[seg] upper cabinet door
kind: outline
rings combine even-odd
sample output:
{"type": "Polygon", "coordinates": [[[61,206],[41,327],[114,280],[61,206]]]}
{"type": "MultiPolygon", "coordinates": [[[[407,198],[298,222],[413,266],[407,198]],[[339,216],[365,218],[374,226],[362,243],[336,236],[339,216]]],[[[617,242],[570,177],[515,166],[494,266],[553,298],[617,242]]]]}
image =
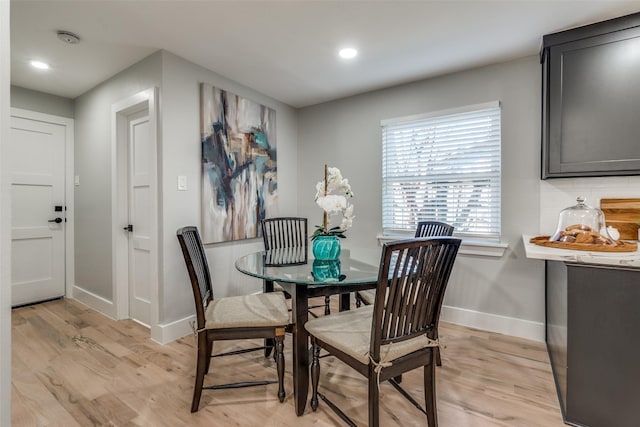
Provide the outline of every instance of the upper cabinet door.
{"type": "Polygon", "coordinates": [[[542,62],[543,66],[542,164],[542,178],[590,176],[640,175],[640,13],[629,16],[547,36],[543,40],[542,62]]]}

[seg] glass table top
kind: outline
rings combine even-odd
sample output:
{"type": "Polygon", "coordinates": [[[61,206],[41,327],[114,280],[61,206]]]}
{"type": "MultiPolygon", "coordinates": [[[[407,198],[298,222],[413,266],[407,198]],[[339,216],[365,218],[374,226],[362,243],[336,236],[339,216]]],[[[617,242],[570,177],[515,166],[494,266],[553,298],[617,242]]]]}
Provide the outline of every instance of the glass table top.
{"type": "Polygon", "coordinates": [[[294,248],[278,249],[253,253],[240,257],[235,264],[236,268],[243,273],[262,279],[273,281],[321,286],[340,283],[340,285],[373,283],[377,281],[381,250],[380,246],[372,248],[353,248],[349,249],[343,248],[339,260],[335,261],[326,261],[314,260],[311,255],[306,253],[304,248],[294,248]]]}

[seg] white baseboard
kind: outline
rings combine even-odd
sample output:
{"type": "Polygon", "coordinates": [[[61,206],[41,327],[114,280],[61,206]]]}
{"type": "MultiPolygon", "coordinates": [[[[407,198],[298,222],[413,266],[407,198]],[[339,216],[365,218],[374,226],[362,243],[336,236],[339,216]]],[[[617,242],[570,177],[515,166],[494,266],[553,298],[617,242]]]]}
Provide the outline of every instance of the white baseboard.
{"type": "Polygon", "coordinates": [[[151,339],[161,344],[165,344],[193,333],[193,331],[190,322],[195,322],[196,318],[194,315],[172,322],[171,323],[158,325],[151,328],[151,339]]]}
{"type": "MultiPolygon", "coordinates": [[[[193,333],[190,322],[195,321],[195,315],[194,315],[166,324],[151,327],[151,339],[161,344],[166,344],[177,339],[193,333]]],[[[108,317],[115,320],[116,318],[116,309],[114,303],[91,292],[74,285],[72,298],[108,317]]]]}
{"type": "Polygon", "coordinates": [[[446,322],[503,334],[541,342],[545,342],[545,324],[541,322],[536,322],[481,312],[443,305],[440,320],[446,322]]]}
{"type": "Polygon", "coordinates": [[[72,289],[72,297],[80,302],[112,319],[116,319],[116,308],[114,303],[108,300],[82,288],[74,285],[72,289]]]}

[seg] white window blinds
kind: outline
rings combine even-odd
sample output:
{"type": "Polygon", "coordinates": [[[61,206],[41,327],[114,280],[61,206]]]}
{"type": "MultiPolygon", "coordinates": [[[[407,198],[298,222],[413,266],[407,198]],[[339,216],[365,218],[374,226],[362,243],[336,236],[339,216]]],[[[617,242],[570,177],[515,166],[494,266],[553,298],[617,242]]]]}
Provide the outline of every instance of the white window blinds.
{"type": "Polygon", "coordinates": [[[419,221],[426,220],[440,221],[453,225],[457,236],[479,237],[498,240],[500,236],[501,176],[501,114],[499,102],[470,106],[463,109],[382,121],[383,234],[413,233],[419,221]]]}

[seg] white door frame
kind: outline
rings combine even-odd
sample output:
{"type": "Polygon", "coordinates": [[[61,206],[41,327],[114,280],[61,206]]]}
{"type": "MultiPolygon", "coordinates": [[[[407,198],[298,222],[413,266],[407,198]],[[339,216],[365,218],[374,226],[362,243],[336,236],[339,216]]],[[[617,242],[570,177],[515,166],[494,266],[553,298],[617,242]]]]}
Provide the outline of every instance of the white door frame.
{"type": "Polygon", "coordinates": [[[0,206],[0,425],[11,425],[11,384],[12,378],[11,359],[12,355],[11,322],[11,212],[10,189],[6,164],[7,143],[10,132],[10,13],[10,2],[0,0],[0,198],[2,202],[0,206]]]}
{"type": "Polygon", "coordinates": [[[73,290],[75,283],[75,264],[74,235],[74,119],[42,113],[16,108],[11,108],[11,116],[21,118],[64,126],[65,130],[65,176],[64,193],[66,210],[65,214],[66,218],[65,229],[65,297],[72,297],[73,290]]]}
{"type": "Polygon", "coordinates": [[[112,104],[112,150],[111,154],[112,176],[112,266],[113,290],[116,318],[121,319],[129,318],[128,241],[128,233],[122,229],[128,224],[128,192],[127,188],[128,164],[128,135],[127,117],[133,113],[146,109],[149,111],[151,157],[149,161],[150,166],[151,190],[150,210],[155,213],[150,220],[150,247],[152,255],[150,261],[150,268],[151,336],[157,335],[153,332],[158,329],[159,317],[159,286],[158,215],[158,122],[158,89],[154,87],[112,104]]]}

